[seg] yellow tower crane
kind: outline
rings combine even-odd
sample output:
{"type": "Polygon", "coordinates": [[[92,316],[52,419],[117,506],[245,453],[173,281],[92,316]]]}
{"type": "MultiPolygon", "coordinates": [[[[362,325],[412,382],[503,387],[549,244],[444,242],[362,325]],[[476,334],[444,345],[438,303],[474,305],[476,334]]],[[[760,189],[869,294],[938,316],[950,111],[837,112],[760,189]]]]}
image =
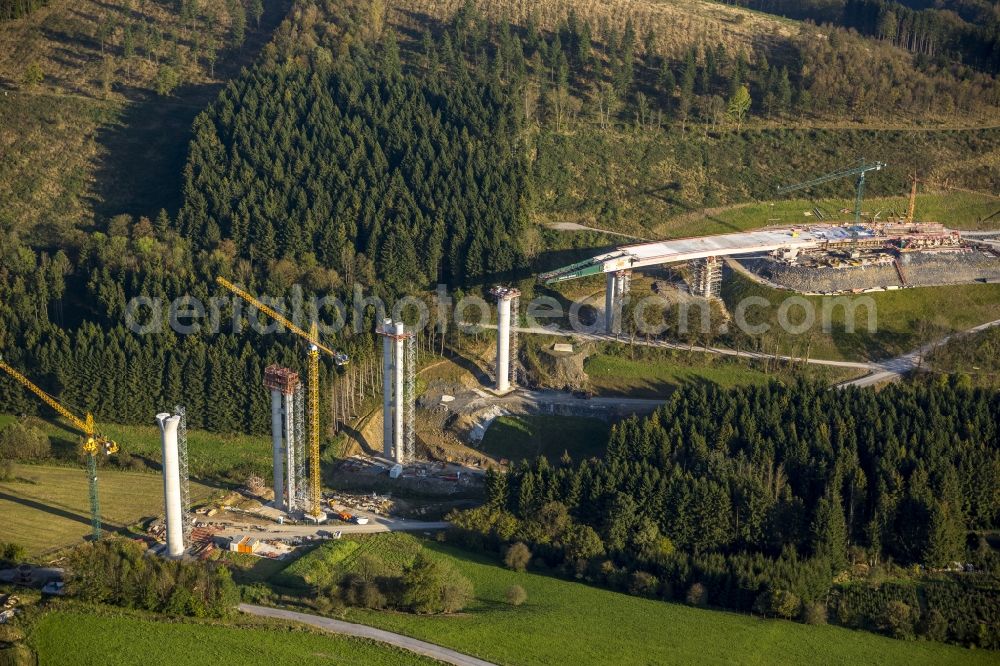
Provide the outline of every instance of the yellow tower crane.
{"type": "Polygon", "coordinates": [[[101,453],[108,455],[116,453],[119,449],[118,445],[112,440],[97,433],[93,417],[88,411],[82,420],[64,407],[54,398],[33,383],[29,379],[9,365],[0,356],[0,368],[39,398],[84,434],[80,449],[86,454],[88,469],[91,518],[93,536],[95,540],[100,540],[102,532],[96,466],[96,454],[101,453]]]}
{"type": "Polygon", "coordinates": [[[319,356],[322,351],[331,356],[339,366],[347,362],[347,355],[333,350],[319,343],[317,323],[313,321],[308,332],[294,324],[279,313],[250,294],[222,277],[217,277],[216,282],[246,302],[280,323],[291,332],[307,341],[309,411],[310,491],[310,503],[309,514],[317,519],[322,513],[319,458],[320,454],[319,391],[319,356]]]}

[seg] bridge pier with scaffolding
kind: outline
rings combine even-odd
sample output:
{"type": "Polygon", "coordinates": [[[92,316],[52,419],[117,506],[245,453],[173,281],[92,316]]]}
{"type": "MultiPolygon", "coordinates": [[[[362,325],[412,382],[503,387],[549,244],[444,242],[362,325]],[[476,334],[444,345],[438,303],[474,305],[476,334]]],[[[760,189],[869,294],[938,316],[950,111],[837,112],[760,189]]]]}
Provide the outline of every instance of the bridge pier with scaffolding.
{"type": "Polygon", "coordinates": [[[277,365],[271,365],[265,369],[264,386],[271,391],[272,447],[274,506],[289,513],[304,507],[305,487],[304,460],[304,392],[297,372],[277,365]]]}
{"type": "Polygon", "coordinates": [[[710,256],[690,262],[693,273],[690,287],[692,295],[708,299],[719,298],[721,294],[722,272],[722,263],[718,256],[710,256]]]}
{"type": "Polygon", "coordinates": [[[414,332],[406,330],[403,322],[394,322],[387,318],[375,332],[383,338],[383,457],[401,465],[410,462],[415,458],[415,392],[416,336],[414,332]]]}
{"type": "Polygon", "coordinates": [[[180,480],[180,486],[182,517],[182,528],[184,543],[190,545],[193,526],[193,518],[190,491],[189,462],[186,412],[186,408],[180,405],[176,405],[174,411],[179,418],[177,434],[178,442],[178,461],[180,480]]]}

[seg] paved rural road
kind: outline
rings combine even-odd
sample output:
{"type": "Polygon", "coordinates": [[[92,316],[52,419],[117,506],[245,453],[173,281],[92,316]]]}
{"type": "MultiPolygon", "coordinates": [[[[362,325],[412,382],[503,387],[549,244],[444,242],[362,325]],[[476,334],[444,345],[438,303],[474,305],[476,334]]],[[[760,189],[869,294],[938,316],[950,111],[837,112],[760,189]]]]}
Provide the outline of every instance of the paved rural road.
{"type": "MultiPolygon", "coordinates": [[[[618,336],[600,333],[585,333],[554,328],[550,330],[542,327],[514,327],[518,333],[538,335],[560,336],[593,341],[614,342],[651,347],[708,353],[734,357],[785,361],[792,362],[805,362],[810,364],[868,370],[880,370],[879,364],[867,362],[858,362],[796,357],[748,351],[739,351],[727,348],[695,346],[659,340],[648,340],[637,337],[634,341],[624,335],[618,336]]],[[[495,329],[496,325],[480,324],[482,328],[495,329]]]]}
{"type": "Polygon", "coordinates": [[[903,375],[920,367],[926,355],[938,347],[953,339],[973,334],[993,327],[1000,326],[1000,320],[995,320],[948,336],[904,355],[879,363],[879,368],[872,373],[861,378],[840,384],[841,387],[852,386],[863,387],[875,385],[884,382],[897,380],[903,375]]]}
{"type": "MultiPolygon", "coordinates": [[[[881,362],[863,362],[843,361],[775,355],[713,347],[691,346],[659,340],[647,340],[636,338],[633,343],[628,337],[591,333],[583,333],[561,329],[548,329],[540,327],[515,327],[519,333],[570,337],[584,340],[607,341],[661,348],[696,351],[727,356],[760,359],[775,359],[791,362],[805,362],[809,364],[848,368],[870,371],[865,376],[843,383],[838,386],[869,386],[888,381],[893,381],[920,366],[925,356],[935,348],[953,339],[976,333],[1000,325],[1000,320],[995,320],[948,336],[901,356],[881,362]]],[[[484,324],[483,328],[496,328],[484,324]]]]}
{"type": "Polygon", "coordinates": [[[279,619],[302,623],[333,633],[372,640],[384,643],[449,664],[457,666],[494,666],[489,662],[466,655],[450,649],[402,635],[362,625],[298,612],[240,603],[239,610],[252,615],[279,619]]]}

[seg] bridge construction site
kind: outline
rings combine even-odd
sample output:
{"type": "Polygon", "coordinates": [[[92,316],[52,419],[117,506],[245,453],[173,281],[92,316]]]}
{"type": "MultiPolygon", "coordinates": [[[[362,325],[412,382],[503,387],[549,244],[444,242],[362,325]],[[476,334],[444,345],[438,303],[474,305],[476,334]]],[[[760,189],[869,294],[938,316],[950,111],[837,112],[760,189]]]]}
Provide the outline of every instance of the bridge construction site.
{"type": "MultiPolygon", "coordinates": [[[[974,278],[988,280],[1000,277],[1000,253],[995,246],[987,245],[973,239],[964,239],[960,233],[935,223],[877,223],[845,226],[818,224],[624,246],[613,251],[539,276],[547,285],[603,273],[606,277],[606,312],[611,313],[606,319],[608,333],[620,332],[620,323],[614,313],[619,312],[634,270],[687,263],[692,269],[689,290],[694,295],[706,298],[719,297],[722,279],[723,257],[753,257],[757,263],[814,269],[822,267],[837,269],[889,265],[899,282],[880,286],[889,287],[909,286],[903,265],[913,263],[914,255],[948,252],[948,258],[960,261],[969,256],[985,259],[985,278],[974,278]]],[[[847,286],[837,289],[800,289],[812,293],[848,292],[876,288],[880,285],[866,285],[861,288],[847,286]]]]}
{"type": "MultiPolygon", "coordinates": [[[[804,293],[834,293],[906,288],[959,281],[1000,282],[1000,242],[983,235],[962,233],[939,223],[914,220],[915,182],[908,216],[887,220],[862,220],[861,206],[866,174],[886,166],[876,161],[781,190],[790,191],[848,176],[858,176],[854,222],[840,225],[823,222],[628,245],[537,276],[547,285],[603,274],[605,278],[603,324],[606,331],[595,338],[620,341],[623,305],[632,287],[633,271],[683,266],[688,293],[697,298],[718,299],[727,263],[765,284],[804,293]]],[[[268,364],[260,381],[270,394],[272,495],[258,476],[237,494],[244,500],[259,500],[248,518],[301,530],[315,530],[328,520],[367,526],[370,517],[352,514],[349,496],[324,494],[321,470],[320,357],[328,357],[337,368],[351,364],[348,354],[322,344],[316,321],[306,331],[231,282],[219,277],[216,283],[282,326],[303,342],[305,376],[283,365],[268,364]]],[[[391,318],[381,318],[372,332],[383,341],[380,369],[377,352],[365,362],[366,396],[373,397],[381,380],[381,435],[369,438],[365,453],[340,464],[342,472],[370,481],[376,476],[391,488],[416,480],[448,485],[447,494],[481,481],[483,461],[463,467],[460,461],[419,461],[416,430],[418,332],[391,318]]],[[[521,374],[518,332],[539,333],[520,326],[520,290],[508,285],[495,285],[489,292],[496,302],[495,362],[491,387],[473,387],[462,396],[442,394],[421,403],[422,409],[469,417],[489,412],[494,419],[506,407],[528,403],[540,413],[556,413],[586,403],[595,411],[611,413],[655,406],[657,401],[594,401],[568,393],[515,395],[521,374]]],[[[162,435],[165,521],[156,533],[166,538],[160,552],[174,558],[190,554],[193,533],[202,544],[207,524],[195,524],[188,487],[186,419],[182,406],[155,416],[162,435]]],[[[87,456],[94,539],[102,538],[95,457],[115,453],[119,445],[100,435],[90,414],[81,419],[0,359],[0,367],[84,434],[82,449],[87,456]]],[[[243,528],[247,516],[238,516],[227,523],[230,531],[243,528]]],[[[249,547],[246,534],[237,533],[236,548],[249,547]]],[[[331,386],[335,422],[338,385],[331,386]]],[[[864,369],[878,371],[882,366],[855,364],[864,369]]],[[[484,430],[489,424],[472,423],[470,429],[484,430]]],[[[405,522],[397,521],[391,529],[407,529],[405,522]]],[[[673,344],[669,340],[649,341],[645,344],[673,344]]]]}
{"type": "Polygon", "coordinates": [[[607,334],[618,334],[621,330],[620,313],[634,270],[664,266],[689,265],[688,290],[692,295],[713,300],[720,295],[724,258],[746,259],[749,276],[776,287],[817,294],[868,291],[971,281],[1000,282],[1000,245],[994,240],[966,237],[940,223],[915,221],[917,184],[923,181],[913,175],[907,215],[880,222],[877,214],[865,221],[862,207],[867,175],[887,168],[884,163],[860,161],[858,165],[778,189],[778,194],[788,194],[845,178],[855,178],[855,202],[851,224],[813,223],[710,236],[629,245],[538,276],[548,285],[604,273],[606,277],[605,321],[607,334]],[[821,274],[824,268],[843,272],[833,278],[821,274]],[[888,267],[888,273],[872,269],[888,267]]]}

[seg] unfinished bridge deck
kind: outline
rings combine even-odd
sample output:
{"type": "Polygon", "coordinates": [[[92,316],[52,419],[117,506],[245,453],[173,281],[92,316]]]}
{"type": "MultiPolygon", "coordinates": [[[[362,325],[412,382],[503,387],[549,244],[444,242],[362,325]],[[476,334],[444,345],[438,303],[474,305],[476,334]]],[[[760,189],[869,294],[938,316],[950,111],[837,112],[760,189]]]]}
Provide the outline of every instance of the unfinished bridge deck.
{"type": "MultiPolygon", "coordinates": [[[[812,224],[807,226],[770,229],[629,245],[575,264],[542,274],[540,278],[549,284],[602,273],[611,273],[644,267],[685,262],[712,257],[732,256],[782,250],[794,253],[833,245],[855,243],[859,244],[876,243],[909,235],[898,230],[894,233],[885,234],[868,225],[846,226],[812,224]]],[[[952,234],[956,233],[934,224],[938,234],[952,234]]],[[[912,235],[921,236],[922,231],[912,235]]]]}

